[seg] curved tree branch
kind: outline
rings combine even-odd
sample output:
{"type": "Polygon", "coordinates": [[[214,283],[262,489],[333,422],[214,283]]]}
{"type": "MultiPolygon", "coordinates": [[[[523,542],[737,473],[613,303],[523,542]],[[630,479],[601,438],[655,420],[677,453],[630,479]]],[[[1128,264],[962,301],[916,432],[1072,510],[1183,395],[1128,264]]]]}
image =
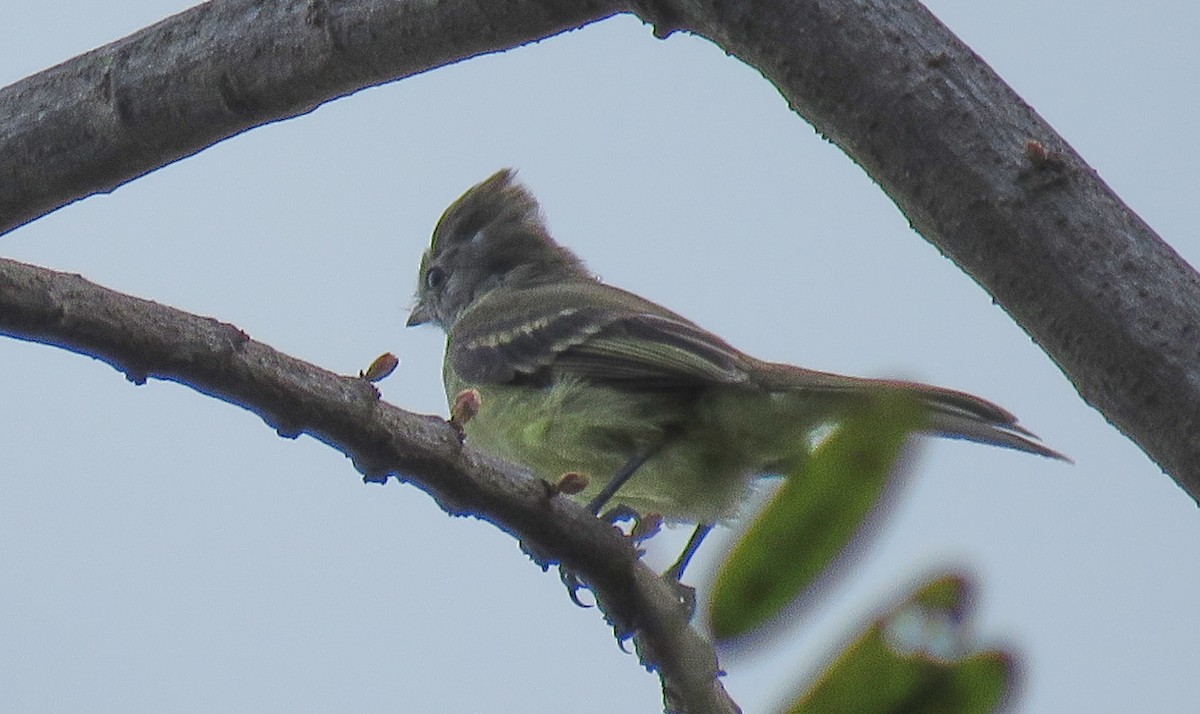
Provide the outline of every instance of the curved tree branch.
{"type": "Polygon", "coordinates": [[[102,359],[139,384],[152,377],[177,382],[253,412],[287,438],[308,434],[346,454],[369,481],[385,482],[390,474],[428,492],[448,514],[477,516],[512,534],[543,568],[558,562],[582,577],[596,593],[596,600],[620,636],[632,635],[643,663],[660,674],[667,710],[698,713],[739,711],[719,681],[716,653],[689,624],[690,615],[671,587],[644,564],[629,539],[569,499],[548,493],[545,483],[515,467],[462,444],[455,429],[442,419],[408,413],[380,400],[379,394],[366,379],[340,376],[284,354],[254,340],[234,326],[100,287],[82,278],[0,258],[0,334],[43,343],[102,359]]]}
{"type": "Polygon", "coordinates": [[[212,0],[0,90],[0,234],[83,197],[110,191],[124,183],[251,128],[310,112],[321,104],[359,90],[472,57],[540,40],[611,15],[625,7],[616,3],[585,0],[337,0],[295,0],[265,3],[255,0],[212,0]]]}

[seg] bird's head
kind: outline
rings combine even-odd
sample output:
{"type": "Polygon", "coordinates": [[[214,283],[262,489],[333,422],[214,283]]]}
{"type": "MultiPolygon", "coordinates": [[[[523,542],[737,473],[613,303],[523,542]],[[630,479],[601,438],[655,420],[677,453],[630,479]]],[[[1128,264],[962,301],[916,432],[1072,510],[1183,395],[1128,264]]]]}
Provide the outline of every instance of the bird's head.
{"type": "Polygon", "coordinates": [[[587,273],[581,260],[551,238],[543,221],[537,201],[529,191],[515,180],[515,171],[502,169],[466,192],[446,209],[435,228],[429,249],[423,255],[418,279],[417,302],[408,320],[409,326],[432,322],[448,330],[471,303],[501,285],[518,288],[562,280],[587,273]]]}

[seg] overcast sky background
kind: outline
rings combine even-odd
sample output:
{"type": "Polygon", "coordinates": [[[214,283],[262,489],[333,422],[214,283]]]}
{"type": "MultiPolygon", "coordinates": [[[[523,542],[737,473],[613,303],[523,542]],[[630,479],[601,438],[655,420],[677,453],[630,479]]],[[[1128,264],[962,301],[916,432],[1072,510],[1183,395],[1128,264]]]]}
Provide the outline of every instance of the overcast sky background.
{"type": "MultiPolygon", "coordinates": [[[[553,232],[607,280],[668,305],[759,357],[852,374],[915,378],[980,394],[1005,406],[1076,465],[965,443],[933,442],[865,559],[765,653],[727,663],[727,687],[748,713],[767,711],[794,691],[861,621],[919,575],[947,566],[967,567],[979,577],[980,640],[1007,643],[1023,656],[1025,712],[1191,712],[1199,700],[1200,515],[1191,499],[1081,400],[1053,364],[973,282],[922,240],[865,174],[801,120],[757,73],[700,39],[677,35],[664,42],[628,16],[502,55],[477,59],[343,99],[298,119],[253,130],[101,197],[90,198],[0,238],[0,255],[81,274],[105,286],[236,324],[258,340],[335,371],[353,375],[384,350],[401,356],[400,370],[381,385],[386,399],[406,409],[444,414],[439,331],[403,329],[420,254],[442,209],[465,189],[501,166],[514,166],[539,197],[553,232]]],[[[347,459],[309,438],[285,441],[250,414],[171,383],[132,384],[103,363],[52,348],[2,339],[0,363],[0,710],[18,712],[288,712],[655,711],[659,683],[617,647],[597,612],[571,606],[556,576],[532,565],[509,536],[473,519],[448,517],[414,487],[363,485],[347,459]]],[[[1117,3],[937,0],[931,8],[1064,135],[1135,210],[1188,260],[1200,259],[1198,100],[1200,4],[1175,0],[1117,3]]],[[[0,11],[0,86],[186,9],[186,1],[47,2],[7,0],[0,11]]],[[[657,539],[648,558],[664,566],[687,534],[679,529],[657,539]]]]}

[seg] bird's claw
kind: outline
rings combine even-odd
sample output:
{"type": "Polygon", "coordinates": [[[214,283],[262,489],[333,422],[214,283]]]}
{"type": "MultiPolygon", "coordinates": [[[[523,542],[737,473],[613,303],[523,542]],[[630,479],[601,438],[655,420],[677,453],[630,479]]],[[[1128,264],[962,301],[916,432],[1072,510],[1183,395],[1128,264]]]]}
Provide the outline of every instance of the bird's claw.
{"type": "Polygon", "coordinates": [[[560,578],[567,590],[570,598],[573,603],[579,607],[584,608],[589,608],[593,606],[580,600],[577,594],[579,590],[587,588],[584,584],[576,575],[561,565],[559,566],[560,578]]]}

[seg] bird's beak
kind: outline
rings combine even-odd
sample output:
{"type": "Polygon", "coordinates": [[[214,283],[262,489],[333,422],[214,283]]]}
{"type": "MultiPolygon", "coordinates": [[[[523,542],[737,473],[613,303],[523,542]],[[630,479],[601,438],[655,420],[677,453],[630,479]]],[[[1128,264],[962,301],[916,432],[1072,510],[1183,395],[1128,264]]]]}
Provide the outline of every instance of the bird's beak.
{"type": "Polygon", "coordinates": [[[433,317],[428,306],[423,302],[418,302],[411,312],[405,325],[409,327],[420,325],[430,322],[433,317]]]}

